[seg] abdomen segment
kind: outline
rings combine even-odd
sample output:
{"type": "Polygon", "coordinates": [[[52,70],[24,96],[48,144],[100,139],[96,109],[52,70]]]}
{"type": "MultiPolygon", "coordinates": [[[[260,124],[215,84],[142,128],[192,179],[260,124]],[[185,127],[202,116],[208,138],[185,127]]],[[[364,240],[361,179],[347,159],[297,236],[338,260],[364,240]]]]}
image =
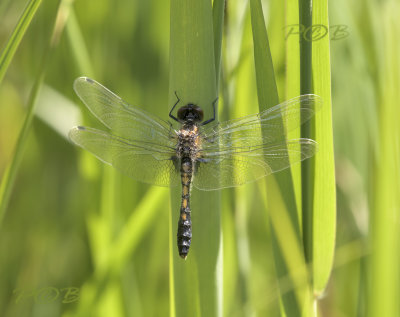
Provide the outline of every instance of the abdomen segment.
{"type": "Polygon", "coordinates": [[[182,199],[180,211],[180,217],[178,223],[177,242],[179,254],[182,258],[186,258],[190,247],[192,234],[191,223],[190,196],[191,183],[192,179],[193,166],[192,161],[188,158],[182,158],[181,167],[182,194],[182,199]]]}

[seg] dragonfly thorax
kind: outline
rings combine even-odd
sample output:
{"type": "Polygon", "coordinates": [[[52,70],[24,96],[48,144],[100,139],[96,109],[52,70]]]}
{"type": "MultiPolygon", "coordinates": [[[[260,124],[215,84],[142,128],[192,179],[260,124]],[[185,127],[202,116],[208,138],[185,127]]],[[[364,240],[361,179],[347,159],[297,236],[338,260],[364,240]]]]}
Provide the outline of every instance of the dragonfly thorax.
{"type": "Polygon", "coordinates": [[[200,137],[198,133],[198,129],[197,125],[193,124],[184,124],[181,129],[177,133],[178,137],[178,141],[176,150],[177,152],[177,156],[181,158],[187,157],[193,160],[196,159],[199,151],[199,146],[200,144],[199,139],[200,137]]]}

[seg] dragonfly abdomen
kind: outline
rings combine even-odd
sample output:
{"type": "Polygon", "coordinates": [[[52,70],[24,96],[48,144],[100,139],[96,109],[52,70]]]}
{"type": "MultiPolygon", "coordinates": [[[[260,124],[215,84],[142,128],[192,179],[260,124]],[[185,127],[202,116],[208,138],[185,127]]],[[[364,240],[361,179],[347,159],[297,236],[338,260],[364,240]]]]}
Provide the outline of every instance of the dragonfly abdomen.
{"type": "Polygon", "coordinates": [[[182,193],[182,199],[180,211],[180,217],[178,223],[177,242],[179,254],[182,258],[186,258],[190,247],[192,234],[191,223],[190,196],[191,183],[192,179],[193,171],[193,164],[192,160],[188,157],[183,157],[181,160],[181,171],[182,193]]]}

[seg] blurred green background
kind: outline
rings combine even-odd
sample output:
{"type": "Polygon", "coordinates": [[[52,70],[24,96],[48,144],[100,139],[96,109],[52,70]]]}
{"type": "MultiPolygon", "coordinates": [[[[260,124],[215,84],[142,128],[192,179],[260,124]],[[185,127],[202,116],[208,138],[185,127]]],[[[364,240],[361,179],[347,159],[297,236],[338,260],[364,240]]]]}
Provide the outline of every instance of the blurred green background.
{"type": "MultiPolygon", "coordinates": [[[[69,142],[65,136],[69,128],[83,122],[91,126],[99,126],[71,89],[74,79],[83,75],[94,78],[129,102],[167,119],[169,66],[169,1],[110,0],[88,1],[77,0],[72,5],[67,24],[49,57],[44,84],[37,101],[35,115],[5,214],[0,225],[0,316],[87,316],[87,311],[100,316],[167,316],[170,307],[169,264],[169,190],[141,184],[113,171],[69,142]],[[115,247],[114,240],[118,241],[117,256],[110,271],[103,272],[115,247]]],[[[319,299],[318,311],[321,316],[390,316],[399,311],[399,253],[398,235],[399,223],[399,178],[399,127],[395,124],[399,117],[400,59],[400,6],[398,1],[359,0],[351,1],[337,0],[329,2],[332,87],[332,107],[337,189],[337,228],[336,253],[332,274],[324,295],[319,299]]],[[[259,189],[254,183],[237,190],[222,190],[223,266],[223,316],[278,316],[280,307],[268,221],[258,203],[259,189]]],[[[7,166],[13,158],[15,145],[24,120],[30,91],[41,70],[43,56],[56,14],[57,1],[43,1],[32,21],[0,85],[0,177],[4,176],[7,166]]],[[[228,1],[223,41],[220,113],[222,119],[258,112],[254,73],[243,71],[252,60],[252,46],[242,43],[250,33],[247,1],[228,1]],[[252,97],[241,100],[234,90],[244,84],[252,97]],[[240,111],[233,107],[240,102],[240,111]]],[[[285,44],[289,41],[298,41],[298,35],[287,35],[285,3],[263,2],[280,99],[286,100],[285,44]]],[[[20,0],[2,0],[0,4],[0,48],[6,44],[27,2],[20,0]]]]}

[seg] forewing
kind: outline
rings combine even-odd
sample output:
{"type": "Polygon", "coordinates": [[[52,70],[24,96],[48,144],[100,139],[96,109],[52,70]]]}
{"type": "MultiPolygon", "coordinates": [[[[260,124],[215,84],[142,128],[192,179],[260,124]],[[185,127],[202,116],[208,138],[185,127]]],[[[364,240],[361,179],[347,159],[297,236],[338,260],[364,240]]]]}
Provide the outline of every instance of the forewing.
{"type": "Polygon", "coordinates": [[[145,139],[158,144],[162,144],[173,145],[174,141],[174,134],[169,123],[162,120],[151,114],[144,111],[125,102],[118,96],[97,82],[87,77],[80,77],[74,81],[74,90],[90,111],[107,127],[112,130],[115,135],[130,139],[145,139]]]}
{"type": "Polygon", "coordinates": [[[322,105],[322,98],[316,95],[309,94],[299,96],[270,108],[260,113],[244,117],[223,122],[213,127],[204,127],[202,131],[203,137],[205,141],[203,147],[203,152],[214,152],[223,147],[236,147],[280,142],[285,140],[287,131],[298,127],[311,118],[314,114],[322,105]]]}
{"type": "Polygon", "coordinates": [[[290,165],[308,158],[314,155],[317,149],[317,143],[310,139],[296,139],[273,144],[229,148],[225,148],[212,153],[206,153],[196,165],[194,181],[194,186],[199,189],[204,190],[214,190],[224,188],[237,186],[252,182],[269,174],[280,171],[289,167],[290,165]]]}
{"type": "Polygon", "coordinates": [[[115,136],[103,131],[84,127],[76,127],[70,130],[69,135],[70,139],[76,144],[92,153],[102,161],[111,165],[123,173],[139,181],[160,186],[173,186],[180,183],[179,173],[175,166],[173,159],[175,152],[173,148],[147,142],[128,140],[121,137],[115,136]]]}

